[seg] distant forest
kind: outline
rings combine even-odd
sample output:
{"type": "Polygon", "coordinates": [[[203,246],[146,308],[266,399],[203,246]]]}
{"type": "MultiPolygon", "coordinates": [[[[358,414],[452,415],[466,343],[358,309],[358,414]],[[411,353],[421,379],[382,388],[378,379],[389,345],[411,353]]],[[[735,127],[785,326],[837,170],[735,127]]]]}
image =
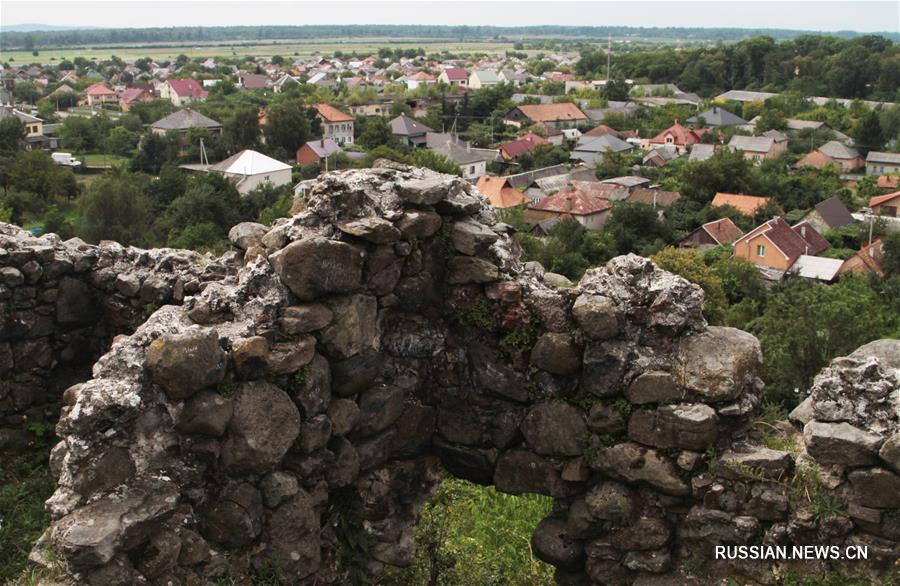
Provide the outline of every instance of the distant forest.
{"type": "MultiPolygon", "coordinates": [[[[665,40],[684,40],[735,41],[764,34],[777,40],[786,40],[807,34],[811,31],[772,29],[707,28],[670,28],[567,26],[552,25],[519,27],[408,25],[306,25],[299,26],[168,27],[164,28],[63,30],[19,32],[0,30],[0,49],[60,48],[83,45],[132,43],[256,41],[381,37],[461,40],[516,39],[539,37],[604,39],[609,35],[619,38],[643,38],[665,40]]],[[[851,31],[839,31],[830,36],[849,38],[861,35],[851,31]]],[[[882,35],[900,42],[900,33],[886,33],[882,35]]]]}

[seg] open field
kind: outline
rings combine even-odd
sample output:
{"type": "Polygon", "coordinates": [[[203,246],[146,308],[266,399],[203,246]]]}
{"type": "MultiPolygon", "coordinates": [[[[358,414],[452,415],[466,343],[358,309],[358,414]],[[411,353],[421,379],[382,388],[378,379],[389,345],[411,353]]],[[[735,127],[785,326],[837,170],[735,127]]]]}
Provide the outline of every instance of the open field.
{"type": "MultiPolygon", "coordinates": [[[[18,63],[58,61],[78,57],[103,60],[114,55],[123,59],[134,59],[146,56],[156,60],[173,60],[182,53],[192,58],[247,56],[264,57],[279,55],[284,57],[329,54],[338,51],[371,54],[382,48],[422,48],[429,53],[448,51],[454,53],[502,53],[514,50],[514,44],[521,39],[489,40],[457,40],[405,37],[372,37],[360,39],[343,38],[331,39],[288,40],[254,43],[243,41],[237,42],[131,44],[71,47],[40,49],[37,57],[24,50],[0,51],[0,61],[10,61],[18,63]]],[[[615,51],[627,46],[631,50],[643,46],[678,45],[705,43],[694,39],[684,42],[667,39],[644,39],[631,37],[627,39],[612,39],[615,51]]],[[[599,46],[606,47],[606,39],[583,39],[599,46]]],[[[531,56],[548,50],[529,49],[524,51],[531,56]]],[[[569,43],[579,41],[568,37],[564,42],[569,43]]],[[[525,43],[542,39],[523,39],[525,43]]],[[[561,50],[560,53],[575,53],[570,50],[561,50]]]]}

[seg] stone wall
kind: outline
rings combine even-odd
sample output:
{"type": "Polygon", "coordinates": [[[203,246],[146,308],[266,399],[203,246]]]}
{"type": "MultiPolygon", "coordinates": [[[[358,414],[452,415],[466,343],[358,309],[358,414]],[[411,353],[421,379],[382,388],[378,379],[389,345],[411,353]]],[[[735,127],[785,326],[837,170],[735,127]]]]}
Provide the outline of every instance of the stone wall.
{"type": "Polygon", "coordinates": [[[142,250],[108,242],[93,247],[75,238],[64,242],[52,234],[37,238],[15,226],[0,223],[0,453],[18,449],[30,439],[23,422],[58,413],[62,392],[71,384],[89,378],[92,363],[107,350],[114,336],[133,331],[155,308],[168,303],[180,303],[184,296],[199,292],[205,281],[220,280],[235,269],[195,253],[168,249],[142,250]]]}
{"type": "MultiPolygon", "coordinates": [[[[202,290],[157,310],[132,335],[118,338],[93,368],[93,378],[66,390],[51,464],[60,486],[47,504],[55,520],[31,555],[37,563],[60,563],[78,584],[203,584],[224,576],[271,572],[290,584],[346,584],[349,575],[375,575],[387,565],[408,566],[415,559],[414,526],[422,506],[439,484],[442,471],[513,494],[540,493],[554,497],[553,512],[536,527],[531,545],[536,556],[556,566],[560,584],[690,583],[689,572],[771,583],[782,569],[768,563],[706,562],[714,545],[776,543],[870,543],[871,561],[852,569],[885,576],[897,556],[896,484],[898,413],[897,342],[885,342],[835,364],[816,380],[803,436],[786,422],[772,424],[786,449],[771,450],[752,418],[762,396],[760,344],[748,333],[704,323],[701,289],[637,256],[624,256],[590,272],[573,288],[555,288],[521,265],[510,227],[500,223],[479,193],[462,180],[385,163],[373,170],[328,173],[291,217],[271,227],[242,223],[230,232],[244,264],[235,277],[209,282],[202,290]],[[850,509],[822,510],[831,497],[850,500],[850,509]]],[[[806,574],[844,569],[837,564],[813,563],[801,567],[806,574]]]]}

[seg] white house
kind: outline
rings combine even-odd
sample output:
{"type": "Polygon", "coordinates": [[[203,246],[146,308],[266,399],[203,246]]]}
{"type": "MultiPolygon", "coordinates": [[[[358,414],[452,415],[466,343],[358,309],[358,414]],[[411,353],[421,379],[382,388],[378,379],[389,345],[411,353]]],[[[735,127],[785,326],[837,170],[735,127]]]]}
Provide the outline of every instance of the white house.
{"type": "Polygon", "coordinates": [[[267,183],[278,186],[292,183],[292,170],[291,166],[252,150],[244,150],[212,166],[208,170],[221,173],[234,182],[238,191],[242,194],[248,193],[257,187],[267,183]]]}

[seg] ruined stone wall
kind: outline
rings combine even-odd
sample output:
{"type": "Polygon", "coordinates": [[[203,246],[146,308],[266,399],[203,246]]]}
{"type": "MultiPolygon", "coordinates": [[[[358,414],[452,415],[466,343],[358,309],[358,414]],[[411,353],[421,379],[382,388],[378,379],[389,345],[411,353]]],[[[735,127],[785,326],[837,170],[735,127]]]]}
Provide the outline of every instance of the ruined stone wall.
{"type": "MultiPolygon", "coordinates": [[[[706,326],[701,289],[637,256],[623,256],[589,272],[574,288],[555,288],[521,265],[510,228],[498,221],[480,193],[462,180],[384,163],[379,169],[328,173],[293,217],[271,227],[243,223],[230,232],[244,263],[236,277],[213,281],[178,305],[163,306],[131,335],[119,338],[93,368],[93,378],[66,390],[51,463],[60,487],[47,503],[54,520],[31,556],[38,563],[61,563],[78,584],[203,584],[224,576],[272,572],[289,584],[346,584],[349,575],[376,575],[386,565],[406,566],[414,561],[414,528],[420,509],[439,483],[443,471],[514,494],[533,492],[554,497],[553,512],[536,527],[531,546],[536,556],[556,566],[559,584],[652,584],[657,576],[689,584],[688,571],[771,583],[781,569],[765,563],[697,563],[717,544],[804,543],[871,543],[873,559],[857,569],[885,577],[898,553],[895,499],[898,419],[897,343],[887,342],[832,365],[817,381],[810,404],[794,416],[809,420],[802,436],[785,422],[774,425],[786,449],[770,449],[751,420],[762,395],[760,347],[755,337],[735,329],[706,326]],[[816,510],[818,491],[855,501],[848,513],[816,510]],[[805,494],[795,498],[795,468],[802,468],[805,494]]],[[[801,567],[809,574],[841,567],[818,562],[801,567]]]]}
{"type": "Polygon", "coordinates": [[[106,351],[114,335],[133,331],[156,308],[167,303],[179,303],[184,296],[199,292],[204,281],[221,280],[230,270],[224,265],[190,251],[162,250],[142,250],[107,242],[99,246],[88,245],[78,239],[63,242],[53,233],[37,239],[16,226],[0,224],[0,453],[18,449],[31,438],[24,428],[27,421],[42,418],[46,412],[57,414],[62,393],[70,384],[89,378],[92,363],[106,351]]]}

